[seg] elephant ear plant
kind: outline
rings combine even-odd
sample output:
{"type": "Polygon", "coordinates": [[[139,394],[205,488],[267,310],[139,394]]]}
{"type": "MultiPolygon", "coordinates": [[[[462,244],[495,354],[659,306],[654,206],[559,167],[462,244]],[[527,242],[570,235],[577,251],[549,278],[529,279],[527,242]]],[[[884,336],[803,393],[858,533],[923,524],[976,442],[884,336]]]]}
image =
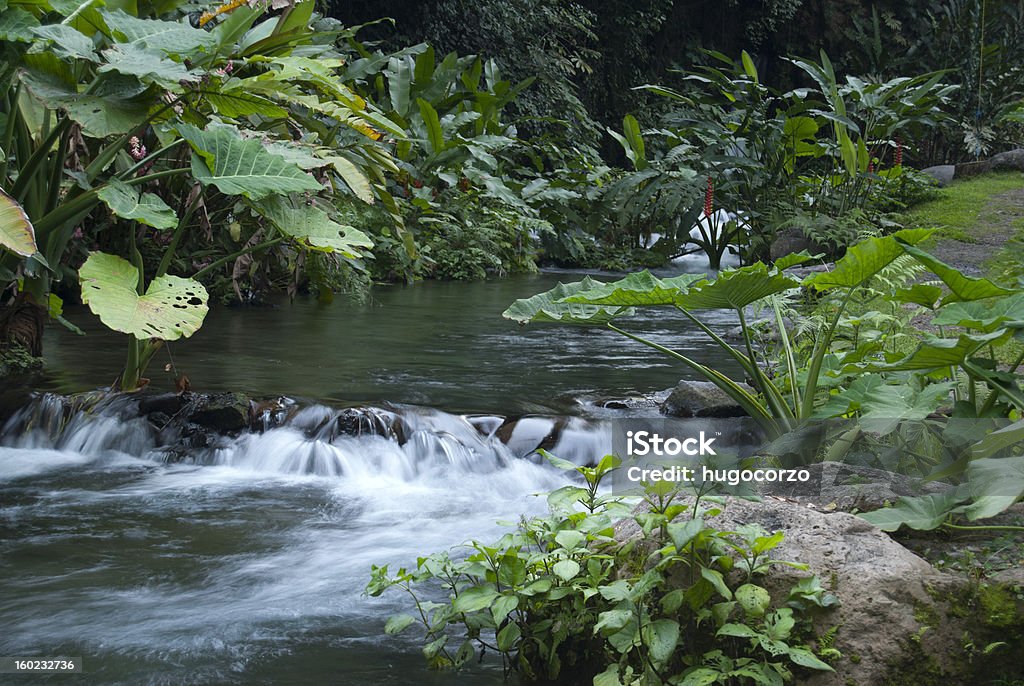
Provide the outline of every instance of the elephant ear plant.
{"type": "Polygon", "coordinates": [[[721,272],[715,278],[687,275],[662,280],[644,271],[607,284],[588,279],[514,302],[503,315],[519,323],[541,322],[603,327],[647,345],[679,362],[725,392],[757,422],[771,442],[765,450],[787,463],[841,459],[854,448],[873,451],[878,466],[927,478],[972,481],[972,487],[959,490],[943,502],[972,519],[988,517],[1022,497],[1024,485],[1018,478],[1024,434],[1024,398],[1019,371],[1023,355],[1006,361],[1007,345],[1024,331],[1024,292],[963,274],[918,247],[931,233],[916,229],[868,239],[852,246],[831,270],[813,273],[798,281],[785,270],[811,258],[805,254],[782,258],[772,268],[760,263],[721,272]],[[716,367],[629,331],[624,322],[639,307],[671,307],[725,352],[743,374],[735,379],[716,367]],[[891,304],[907,317],[927,315],[940,335],[923,333],[911,351],[890,345],[886,337],[861,335],[851,325],[850,307],[867,299],[891,304]],[[816,299],[817,325],[806,329],[785,325],[780,298],[809,292],[816,299]],[[770,354],[756,345],[747,309],[759,304],[773,311],[778,343],[770,354]],[[741,324],[742,344],[730,344],[700,317],[707,310],[733,310],[741,324]],[[826,436],[826,450],[817,442],[809,452],[799,438],[831,419],[839,431],[826,436]],[[935,280],[905,287],[890,275],[893,270],[933,273],[935,280]],[[1000,499],[971,508],[998,487],[1000,499]],[[971,477],[1002,469],[1004,480],[971,477]]]}
{"type": "Polygon", "coordinates": [[[403,138],[403,130],[350,90],[341,79],[344,63],[333,44],[351,35],[337,23],[315,16],[312,0],[287,3],[279,14],[267,16],[264,8],[233,2],[202,15],[199,29],[188,21],[185,4],[176,0],[160,6],[160,18],[149,8],[10,2],[0,8],[0,46],[7,59],[0,73],[6,91],[0,98],[0,277],[16,294],[13,305],[0,313],[0,344],[18,330],[36,355],[46,310],[59,316],[60,302],[51,287],[73,274],[72,252],[81,253],[82,228],[104,234],[103,247],[121,254],[91,252],[79,273],[83,300],[107,326],[131,336],[126,366],[114,387],[131,391],[143,384],[142,371],[163,342],[193,335],[206,316],[208,295],[198,279],[251,253],[281,246],[294,254],[311,250],[354,261],[372,243],[360,231],[339,221],[339,203],[388,201],[384,172],[397,170],[380,140],[384,132],[403,138]],[[179,255],[200,226],[208,235],[204,243],[205,267],[197,268],[179,255]],[[192,270],[191,276],[171,276],[170,270],[192,270]],[[240,224],[247,224],[247,240],[239,239],[240,224]],[[31,326],[18,325],[18,317],[31,319],[31,326]]]}

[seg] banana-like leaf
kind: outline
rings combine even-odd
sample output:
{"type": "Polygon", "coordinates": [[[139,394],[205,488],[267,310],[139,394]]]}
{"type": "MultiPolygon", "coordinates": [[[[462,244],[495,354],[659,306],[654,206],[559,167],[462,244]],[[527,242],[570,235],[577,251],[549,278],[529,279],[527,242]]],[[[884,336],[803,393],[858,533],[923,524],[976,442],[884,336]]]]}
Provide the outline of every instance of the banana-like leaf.
{"type": "Polygon", "coordinates": [[[110,209],[117,216],[123,219],[135,220],[157,229],[165,229],[177,226],[178,218],[175,212],[157,195],[147,192],[140,193],[138,189],[115,179],[99,190],[97,195],[110,209]]]}
{"type": "Polygon", "coordinates": [[[331,165],[354,194],[368,204],[373,204],[375,197],[370,180],[351,160],[341,156],[324,156],[323,161],[331,165]]]}
{"type": "Polygon", "coordinates": [[[741,309],[754,302],[768,296],[801,286],[799,282],[780,273],[770,273],[766,265],[759,262],[753,265],[721,272],[716,279],[695,284],[678,298],[677,303],[682,307],[689,310],[706,309],[741,309]]]}
{"type": "Polygon", "coordinates": [[[350,226],[343,225],[331,219],[328,213],[315,205],[308,205],[303,202],[294,203],[284,197],[276,197],[266,200],[260,210],[280,230],[287,235],[300,239],[311,247],[332,252],[339,252],[349,257],[358,257],[360,248],[370,248],[374,244],[364,233],[350,226]]]}
{"type": "Polygon", "coordinates": [[[422,98],[418,98],[417,101],[420,113],[427,131],[429,147],[429,152],[436,154],[439,153],[445,149],[445,141],[438,114],[431,104],[422,98]]]}
{"type": "Polygon", "coordinates": [[[932,231],[925,229],[910,229],[897,232],[889,236],[871,238],[849,248],[843,258],[838,261],[833,271],[813,274],[804,279],[803,284],[814,288],[820,292],[836,288],[851,288],[859,286],[872,278],[905,252],[905,246],[917,244],[931,235],[932,231]]]}
{"type": "Polygon", "coordinates": [[[597,326],[604,325],[621,316],[627,316],[634,312],[633,308],[620,306],[601,306],[566,302],[566,299],[580,292],[591,290],[602,284],[588,277],[580,281],[568,284],[559,284],[554,288],[526,299],[519,299],[503,312],[503,317],[524,324],[534,322],[562,323],[586,326],[597,326]]]}
{"type": "Polygon", "coordinates": [[[983,519],[994,516],[1004,511],[1024,496],[1024,456],[976,459],[969,464],[967,471],[967,482],[973,501],[963,510],[969,520],[983,519]]]}
{"type": "Polygon", "coordinates": [[[990,344],[997,345],[1012,337],[1012,332],[1005,329],[1001,329],[989,333],[976,335],[962,334],[956,339],[927,336],[914,351],[902,359],[892,363],[878,363],[863,365],[850,365],[844,368],[844,373],[887,371],[900,371],[933,369],[961,365],[979,349],[990,344]]]}
{"type": "Polygon", "coordinates": [[[1008,322],[1024,320],[1024,292],[1019,294],[994,300],[978,301],[957,301],[943,307],[931,322],[936,325],[954,325],[986,332],[990,332],[1008,322]]]}
{"type": "Polygon", "coordinates": [[[0,245],[22,256],[30,256],[38,252],[33,225],[21,205],[4,191],[0,189],[0,245]]]}
{"type": "Polygon", "coordinates": [[[608,283],[594,282],[601,284],[592,289],[581,291],[565,298],[564,302],[597,305],[632,306],[652,306],[676,304],[681,296],[693,283],[707,278],[701,274],[685,274],[675,277],[664,279],[657,278],[648,271],[632,273],[620,280],[608,283]]]}
{"type": "MultiPolygon", "coordinates": [[[[910,244],[904,244],[906,252],[937,275],[950,289],[952,293],[943,300],[943,304],[959,301],[972,301],[994,297],[1009,295],[1019,291],[1006,289],[985,278],[979,278],[969,277],[931,255],[910,244]]],[[[898,234],[893,235],[900,243],[905,243],[898,234]]]]}
{"type": "Polygon", "coordinates": [[[102,52],[107,62],[97,69],[102,73],[114,72],[135,77],[146,83],[152,83],[174,93],[183,92],[182,82],[198,82],[201,75],[188,69],[182,64],[166,58],[154,51],[135,43],[126,44],[117,44],[102,52]]]}
{"type": "Polygon", "coordinates": [[[130,262],[116,256],[94,251],[79,270],[82,292],[82,301],[111,329],[143,339],[155,338],[169,341],[190,336],[200,328],[208,310],[208,294],[203,285],[192,279],[166,275],[154,279],[141,297],[137,291],[139,272],[130,262]]]}
{"type": "Polygon", "coordinates": [[[137,18],[120,10],[110,11],[102,10],[101,14],[116,40],[121,43],[132,43],[171,55],[189,56],[200,51],[210,52],[217,43],[217,38],[213,33],[191,27],[186,17],[177,22],[137,18]]]}
{"type": "Polygon", "coordinates": [[[267,152],[258,140],[243,139],[234,127],[212,123],[205,131],[186,124],[179,124],[178,131],[190,144],[195,152],[192,164],[193,175],[204,185],[213,185],[227,195],[242,195],[253,200],[260,200],[269,196],[297,192],[318,190],[322,187],[315,179],[281,157],[267,152]]]}
{"type": "Polygon", "coordinates": [[[218,114],[234,119],[256,115],[271,119],[280,119],[288,116],[288,110],[261,96],[246,92],[240,89],[204,92],[203,97],[218,114]]]}

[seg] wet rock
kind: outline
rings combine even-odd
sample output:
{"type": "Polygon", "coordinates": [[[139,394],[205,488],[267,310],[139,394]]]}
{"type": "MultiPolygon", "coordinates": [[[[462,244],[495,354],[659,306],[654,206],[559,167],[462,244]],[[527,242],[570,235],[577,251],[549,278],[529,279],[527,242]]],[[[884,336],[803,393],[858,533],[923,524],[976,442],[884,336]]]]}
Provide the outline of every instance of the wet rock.
{"type": "Polygon", "coordinates": [[[806,250],[810,250],[812,243],[801,231],[789,229],[780,231],[773,241],[770,247],[770,256],[773,261],[790,254],[796,253],[806,250]]]}
{"type": "Polygon", "coordinates": [[[187,410],[187,421],[196,425],[219,432],[237,432],[250,426],[250,400],[246,395],[239,393],[224,393],[201,396],[193,395],[193,402],[187,410]]]}
{"type": "Polygon", "coordinates": [[[185,398],[182,394],[166,393],[157,395],[147,395],[140,398],[139,403],[139,414],[147,416],[157,413],[172,417],[182,410],[185,404],[185,398]]]}
{"type": "MultiPolygon", "coordinates": [[[[801,578],[816,573],[824,587],[839,598],[841,605],[814,618],[815,634],[820,635],[838,626],[833,647],[843,655],[833,662],[834,673],[816,672],[798,682],[810,686],[983,683],[979,669],[989,676],[1020,668],[1013,648],[1000,657],[996,652],[972,666],[963,637],[969,634],[975,645],[984,646],[990,641],[1005,640],[1024,625],[1024,615],[1010,607],[991,617],[975,611],[972,598],[1005,595],[1004,587],[979,585],[977,581],[940,572],[863,519],[847,513],[826,514],[786,500],[770,498],[757,502],[728,498],[721,514],[707,519],[709,524],[723,531],[747,524],[759,524],[768,531],[784,531],[784,540],[771,554],[773,558],[807,564],[810,573],[777,564],[758,583],[768,589],[777,607],[783,605],[790,588],[801,578]],[[928,679],[919,677],[926,668],[928,679]]],[[[616,537],[623,542],[640,536],[636,523],[630,520],[616,529],[616,537]]]]}
{"type": "Polygon", "coordinates": [[[940,186],[947,186],[952,182],[957,172],[957,167],[954,165],[938,165],[923,169],[922,172],[935,178],[940,186]]]}
{"type": "Polygon", "coordinates": [[[411,430],[405,421],[396,413],[378,408],[349,408],[339,413],[336,420],[337,433],[355,436],[370,435],[386,437],[394,440],[403,446],[408,440],[411,430]]]}
{"type": "MultiPolygon", "coordinates": [[[[712,382],[683,380],[673,390],[661,406],[662,415],[680,418],[693,418],[697,417],[722,418],[748,416],[743,408],[712,382]]],[[[744,388],[753,394],[753,389],[743,384],[744,388]]]]}

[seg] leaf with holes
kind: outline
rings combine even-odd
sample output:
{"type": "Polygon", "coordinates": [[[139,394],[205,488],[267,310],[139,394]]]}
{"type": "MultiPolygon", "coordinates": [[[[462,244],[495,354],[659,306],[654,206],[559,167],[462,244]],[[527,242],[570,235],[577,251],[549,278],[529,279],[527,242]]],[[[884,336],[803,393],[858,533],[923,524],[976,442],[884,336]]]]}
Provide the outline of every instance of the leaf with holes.
{"type": "Polygon", "coordinates": [[[152,193],[144,192],[140,194],[136,188],[115,179],[98,191],[98,196],[110,209],[117,216],[123,219],[135,220],[157,229],[165,229],[175,227],[178,222],[178,218],[173,209],[168,206],[160,197],[152,193]]]}
{"type": "Polygon", "coordinates": [[[30,256],[37,252],[34,229],[32,224],[20,204],[5,192],[0,189],[0,245],[22,256],[30,256]]]}
{"type": "Polygon", "coordinates": [[[308,205],[303,202],[292,202],[284,198],[277,197],[267,200],[261,209],[263,214],[282,232],[303,241],[311,247],[331,252],[339,252],[348,257],[358,257],[360,248],[369,248],[373,246],[372,241],[362,232],[350,226],[340,224],[332,219],[326,211],[315,205],[308,205]]]}
{"type": "Polygon", "coordinates": [[[155,338],[169,341],[190,336],[200,328],[207,312],[208,292],[198,281],[165,274],[153,280],[143,296],[137,293],[139,272],[131,263],[117,256],[94,251],[79,270],[82,292],[82,299],[107,327],[120,332],[131,334],[141,339],[155,338]]]}

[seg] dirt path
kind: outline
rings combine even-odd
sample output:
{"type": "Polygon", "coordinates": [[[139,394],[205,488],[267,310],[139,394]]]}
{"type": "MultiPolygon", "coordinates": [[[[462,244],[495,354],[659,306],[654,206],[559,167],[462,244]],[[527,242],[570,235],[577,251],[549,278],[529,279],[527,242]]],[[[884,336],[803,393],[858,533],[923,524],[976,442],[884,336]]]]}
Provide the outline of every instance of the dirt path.
{"type": "MultiPolygon", "coordinates": [[[[970,275],[987,275],[992,262],[1001,256],[1009,241],[1024,231],[1024,187],[991,196],[979,214],[975,225],[965,231],[968,241],[951,238],[941,238],[930,248],[931,252],[945,262],[970,275]]],[[[1017,254],[1016,259],[1024,261],[1024,255],[1017,254]]]]}

